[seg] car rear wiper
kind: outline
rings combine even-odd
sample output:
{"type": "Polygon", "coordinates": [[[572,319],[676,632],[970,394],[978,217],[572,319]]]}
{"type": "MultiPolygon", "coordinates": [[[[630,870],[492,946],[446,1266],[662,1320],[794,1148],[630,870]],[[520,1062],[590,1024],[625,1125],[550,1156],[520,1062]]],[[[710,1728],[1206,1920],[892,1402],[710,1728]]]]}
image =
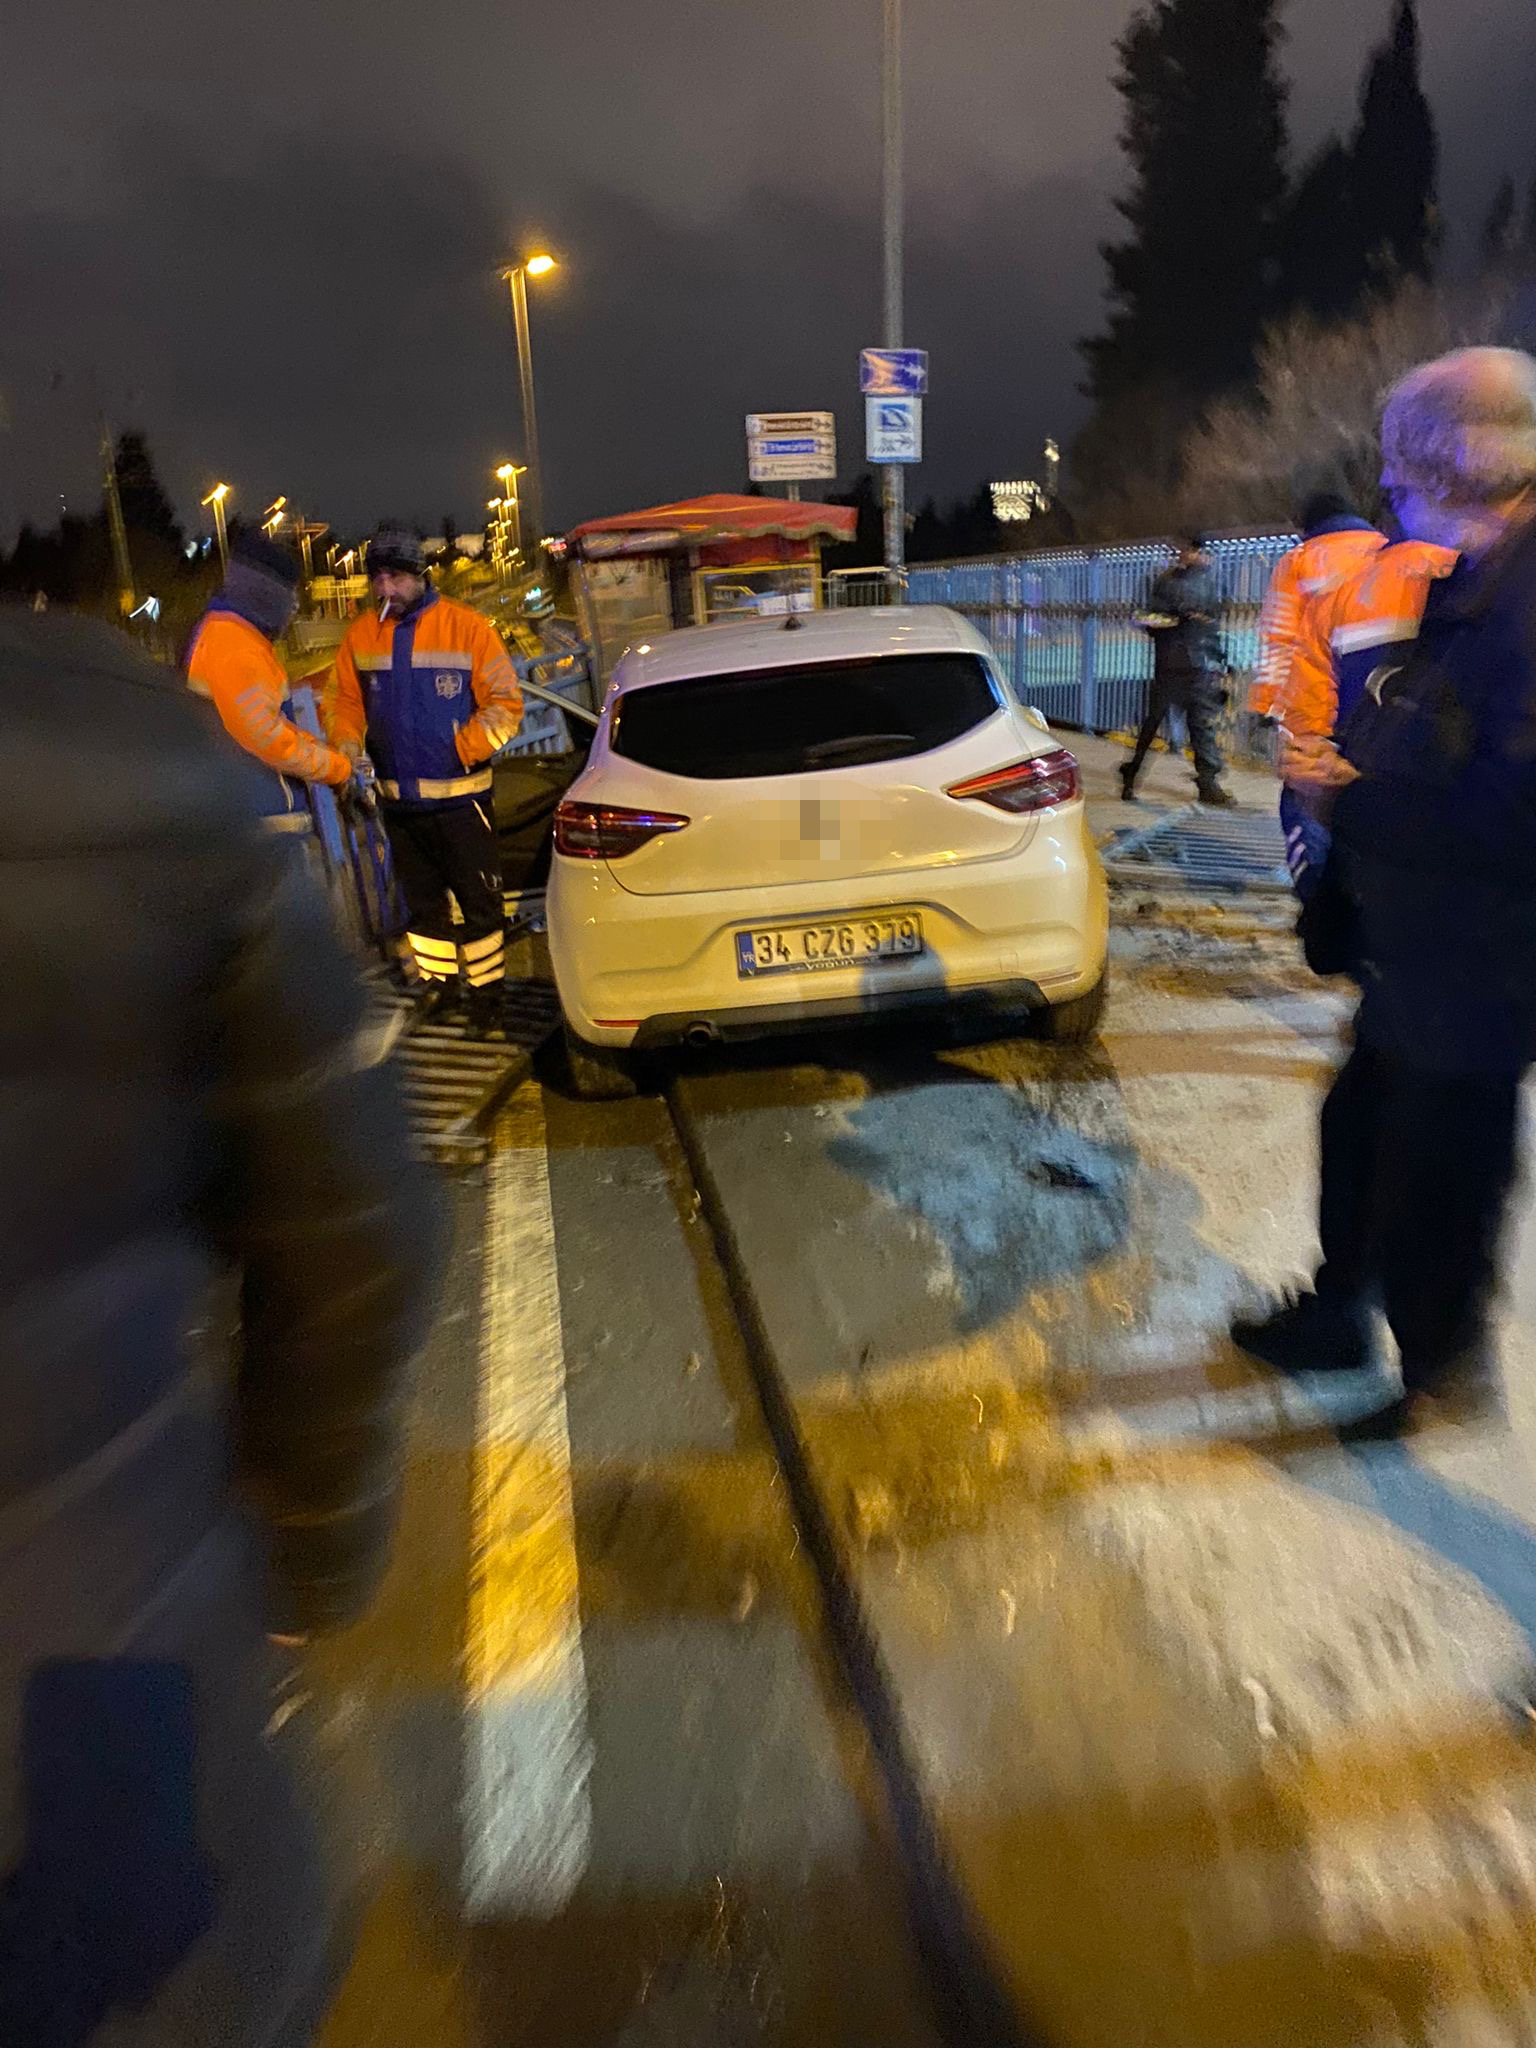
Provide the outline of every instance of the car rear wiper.
{"type": "Polygon", "coordinates": [[[811,745],[803,749],[802,760],[806,766],[826,765],[847,756],[846,765],[859,760],[873,761],[899,756],[916,748],[916,737],[909,733],[878,733],[847,736],[811,745]]]}

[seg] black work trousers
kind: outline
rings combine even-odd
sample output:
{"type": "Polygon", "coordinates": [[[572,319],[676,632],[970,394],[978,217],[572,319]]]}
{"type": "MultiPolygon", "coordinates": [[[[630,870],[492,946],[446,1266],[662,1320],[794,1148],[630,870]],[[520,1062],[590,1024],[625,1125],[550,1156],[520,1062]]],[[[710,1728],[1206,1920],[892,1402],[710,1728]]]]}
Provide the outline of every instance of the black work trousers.
{"type": "Polygon", "coordinates": [[[489,801],[472,800],[417,810],[390,804],[384,813],[397,876],[407,906],[409,939],[420,973],[427,980],[452,980],[459,974],[461,953],[465,978],[475,988],[501,980],[504,970],[504,911],[496,834],[489,801]],[[457,904],[461,922],[454,922],[452,904],[457,904]]]}
{"type": "Polygon", "coordinates": [[[1182,710],[1188,726],[1198,788],[1202,792],[1219,785],[1224,763],[1219,738],[1221,704],[1218,684],[1207,679],[1155,678],[1149,688],[1147,705],[1130,760],[1123,772],[1127,783],[1133,784],[1158,733],[1173,710],[1182,710]]]}
{"type": "Polygon", "coordinates": [[[1323,1260],[1316,1282],[1319,1298],[1352,1312],[1379,1303],[1400,1349],[1405,1383],[1410,1390],[1432,1388],[1463,1352],[1483,1341],[1493,1294],[1500,1232],[1516,1168],[1520,1074],[1445,1074],[1418,1069],[1358,1043],[1330,1090],[1322,1111],[1320,1220],[1323,1260]]]}

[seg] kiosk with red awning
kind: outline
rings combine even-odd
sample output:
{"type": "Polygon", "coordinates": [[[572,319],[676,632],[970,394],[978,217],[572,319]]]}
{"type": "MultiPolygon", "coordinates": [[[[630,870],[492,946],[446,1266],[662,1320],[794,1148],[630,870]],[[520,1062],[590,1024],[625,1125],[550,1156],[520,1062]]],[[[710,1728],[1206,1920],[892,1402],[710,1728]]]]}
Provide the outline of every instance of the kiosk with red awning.
{"type": "Polygon", "coordinates": [[[852,541],[857,525],[856,508],[763,497],[716,494],[585,522],[568,535],[572,582],[584,635],[604,680],[625,647],[635,640],[678,627],[817,608],[821,597],[820,551],[823,541],[852,541]]]}

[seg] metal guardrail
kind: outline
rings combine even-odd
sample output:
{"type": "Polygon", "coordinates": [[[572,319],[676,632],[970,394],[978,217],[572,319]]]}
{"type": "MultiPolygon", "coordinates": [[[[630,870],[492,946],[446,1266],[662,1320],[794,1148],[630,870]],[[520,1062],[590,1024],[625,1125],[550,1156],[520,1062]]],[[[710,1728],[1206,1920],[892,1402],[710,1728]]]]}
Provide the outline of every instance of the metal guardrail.
{"type": "MultiPolygon", "coordinates": [[[[906,603],[945,605],[969,617],[990,640],[1017,694],[1055,723],[1103,732],[1133,728],[1142,716],[1152,672],[1152,642],[1132,618],[1153,579],[1173,558],[1164,541],[1144,541],[1097,549],[1054,550],[966,562],[913,565],[908,571],[906,603]]],[[[1273,566],[1298,537],[1290,531],[1214,538],[1209,548],[1222,603],[1221,626],[1233,664],[1241,676],[1257,664],[1259,612],[1273,566]]],[[[883,575],[877,571],[840,571],[824,579],[828,605],[881,604],[887,600],[883,575]]],[[[1246,716],[1238,713],[1236,741],[1247,750],[1246,716]]]]}

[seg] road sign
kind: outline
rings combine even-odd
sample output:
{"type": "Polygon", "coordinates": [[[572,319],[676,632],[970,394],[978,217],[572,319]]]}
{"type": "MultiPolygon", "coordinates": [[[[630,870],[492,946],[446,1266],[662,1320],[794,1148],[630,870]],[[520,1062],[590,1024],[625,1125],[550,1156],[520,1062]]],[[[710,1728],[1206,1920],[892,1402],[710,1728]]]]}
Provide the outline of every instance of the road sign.
{"type": "Polygon", "coordinates": [[[919,463],[922,458],[922,399],[918,397],[890,397],[868,396],[866,400],[866,456],[871,463],[886,464],[919,463]]]}
{"type": "Polygon", "coordinates": [[[862,350],[860,361],[860,391],[867,396],[924,396],[928,388],[928,359],[926,351],[915,349],[870,349],[862,350]]]}
{"type": "Polygon", "coordinates": [[[750,478],[755,482],[778,481],[827,480],[836,477],[835,419],[831,412],[750,414],[746,421],[750,478]]]}

